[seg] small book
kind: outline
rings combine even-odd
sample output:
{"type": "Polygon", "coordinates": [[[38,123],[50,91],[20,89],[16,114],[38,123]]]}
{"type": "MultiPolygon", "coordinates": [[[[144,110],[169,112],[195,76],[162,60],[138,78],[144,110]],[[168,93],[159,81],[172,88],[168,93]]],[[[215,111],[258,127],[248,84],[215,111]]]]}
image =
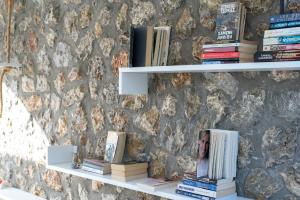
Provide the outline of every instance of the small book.
{"type": "Polygon", "coordinates": [[[142,174],[132,176],[128,176],[124,177],[125,176],[120,176],[112,175],[112,178],[117,180],[124,181],[124,182],[132,180],[139,179],[147,178],[148,174],[146,173],[142,174]]]}
{"type": "Polygon", "coordinates": [[[177,181],[170,180],[166,179],[159,179],[151,178],[147,178],[142,181],[137,183],[138,186],[145,189],[145,190],[156,191],[160,189],[168,188],[171,187],[175,187],[177,185],[177,181]]]}
{"type": "Polygon", "coordinates": [[[230,3],[224,3],[219,6],[216,21],[216,32],[215,30],[217,40],[234,41],[243,39],[243,34],[244,28],[241,26],[245,26],[245,18],[246,20],[245,13],[246,11],[241,3],[237,2],[232,2],[230,3]]]}
{"type": "Polygon", "coordinates": [[[123,171],[132,171],[142,169],[146,169],[146,171],[148,167],[148,163],[146,162],[141,163],[133,162],[127,162],[129,163],[117,164],[112,164],[111,166],[112,170],[123,171]]]}
{"type": "Polygon", "coordinates": [[[112,163],[121,163],[123,158],[124,151],[126,139],[126,134],[123,132],[108,131],[108,134],[106,142],[105,153],[104,159],[109,162],[112,163]]]}

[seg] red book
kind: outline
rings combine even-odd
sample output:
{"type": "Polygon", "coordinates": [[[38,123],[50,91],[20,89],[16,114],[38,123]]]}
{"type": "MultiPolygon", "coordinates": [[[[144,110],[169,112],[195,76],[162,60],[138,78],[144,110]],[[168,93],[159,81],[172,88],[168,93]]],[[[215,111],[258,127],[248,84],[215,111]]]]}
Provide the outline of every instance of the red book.
{"type": "Polygon", "coordinates": [[[240,58],[240,52],[223,52],[219,53],[203,53],[201,56],[202,59],[210,59],[225,58],[240,58]]]}

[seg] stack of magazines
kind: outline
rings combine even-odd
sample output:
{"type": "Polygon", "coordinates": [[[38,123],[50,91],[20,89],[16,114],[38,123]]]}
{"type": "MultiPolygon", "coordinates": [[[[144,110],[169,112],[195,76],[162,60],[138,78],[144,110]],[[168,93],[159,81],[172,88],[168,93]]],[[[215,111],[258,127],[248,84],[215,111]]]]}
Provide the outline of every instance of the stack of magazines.
{"type": "Polygon", "coordinates": [[[213,200],[217,199],[224,200],[234,200],[237,198],[235,181],[231,179],[227,179],[213,180],[206,178],[197,178],[196,173],[197,172],[192,172],[190,173],[186,173],[185,172],[184,177],[180,183],[178,183],[176,191],[177,194],[183,195],[203,200],[213,200]]]}
{"type": "Polygon", "coordinates": [[[82,166],[81,164],[81,169],[86,171],[91,172],[102,175],[106,174],[110,174],[111,172],[111,164],[107,161],[95,159],[84,159],[82,166]]]}

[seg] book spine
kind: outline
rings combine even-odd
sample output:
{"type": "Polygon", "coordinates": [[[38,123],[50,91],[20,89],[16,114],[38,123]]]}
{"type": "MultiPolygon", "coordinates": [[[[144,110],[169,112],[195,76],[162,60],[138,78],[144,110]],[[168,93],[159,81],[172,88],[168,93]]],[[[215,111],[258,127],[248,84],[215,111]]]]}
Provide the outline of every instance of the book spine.
{"type": "Polygon", "coordinates": [[[240,56],[240,52],[225,52],[221,53],[205,53],[201,55],[201,58],[204,59],[209,59],[224,58],[239,58],[240,56]]]}
{"type": "Polygon", "coordinates": [[[300,21],[300,13],[290,13],[292,14],[288,14],[278,15],[272,16],[269,18],[270,20],[271,25],[273,23],[288,22],[296,21],[300,21]]]}
{"type": "Polygon", "coordinates": [[[203,195],[196,194],[189,192],[184,191],[177,189],[176,188],[176,193],[182,195],[198,199],[203,200],[215,200],[215,198],[203,196],[203,195]]]}
{"type": "Polygon", "coordinates": [[[270,29],[276,29],[287,28],[296,27],[300,25],[300,21],[295,21],[291,22],[286,22],[276,23],[270,24],[270,29]]]}
{"type": "Polygon", "coordinates": [[[213,184],[206,183],[193,180],[185,179],[183,179],[182,182],[184,185],[188,185],[191,186],[205,189],[213,191],[216,191],[217,190],[217,186],[213,184]]]}
{"type": "Polygon", "coordinates": [[[199,188],[191,186],[189,186],[182,184],[178,184],[177,187],[177,189],[184,191],[193,193],[205,196],[216,198],[217,193],[216,191],[206,190],[208,189],[199,188]]]}
{"type": "Polygon", "coordinates": [[[93,164],[87,163],[84,162],[82,165],[83,166],[92,168],[100,170],[103,170],[104,167],[93,164]]]}
{"type": "Polygon", "coordinates": [[[226,61],[222,61],[212,60],[213,61],[208,60],[204,60],[203,62],[202,60],[202,64],[227,64],[234,63],[238,63],[240,62],[235,60],[229,61],[231,60],[226,61]]]}
{"type": "Polygon", "coordinates": [[[274,37],[283,36],[287,36],[300,35],[300,27],[296,27],[294,28],[289,28],[277,30],[266,30],[264,34],[264,38],[274,37]]]}
{"type": "Polygon", "coordinates": [[[269,62],[276,61],[287,61],[296,60],[300,60],[300,51],[290,52],[275,52],[269,51],[271,52],[257,52],[254,57],[254,59],[256,62],[265,61],[271,61],[269,62]]]}
{"type": "Polygon", "coordinates": [[[300,43],[300,36],[298,35],[296,36],[282,36],[274,38],[264,38],[263,41],[263,45],[267,45],[280,44],[293,44],[300,43]]]}
{"type": "Polygon", "coordinates": [[[220,44],[222,43],[218,44],[207,44],[203,45],[203,49],[210,48],[217,48],[232,47],[236,47],[240,46],[240,43],[234,42],[236,43],[224,43],[220,44]]]}
{"type": "Polygon", "coordinates": [[[225,47],[221,48],[207,48],[203,49],[203,52],[206,53],[210,53],[225,52],[236,52],[238,51],[238,47],[225,47]]]}
{"type": "Polygon", "coordinates": [[[300,44],[291,44],[287,45],[269,45],[263,46],[263,51],[279,51],[294,50],[300,50],[300,44]]]}
{"type": "Polygon", "coordinates": [[[284,14],[285,12],[285,0],[280,0],[280,14],[284,14]]]}
{"type": "Polygon", "coordinates": [[[102,175],[103,175],[103,171],[101,170],[96,169],[84,166],[82,166],[81,169],[87,171],[95,173],[102,175]]]}

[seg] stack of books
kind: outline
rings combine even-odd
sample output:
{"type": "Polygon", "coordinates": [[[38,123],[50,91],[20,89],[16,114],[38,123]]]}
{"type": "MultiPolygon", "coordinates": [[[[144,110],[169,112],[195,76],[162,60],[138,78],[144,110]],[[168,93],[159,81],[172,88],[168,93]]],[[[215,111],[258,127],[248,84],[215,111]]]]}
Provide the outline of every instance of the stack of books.
{"type": "Polygon", "coordinates": [[[145,178],[149,175],[147,173],[148,163],[146,162],[142,163],[132,162],[128,162],[130,163],[118,164],[111,164],[112,176],[112,178],[122,181],[128,181],[136,179],[145,178]]]}
{"type": "Polygon", "coordinates": [[[221,64],[234,63],[249,62],[253,62],[253,56],[257,49],[256,43],[244,40],[243,39],[244,35],[244,31],[246,16],[246,8],[242,3],[238,2],[232,2],[230,3],[225,3],[220,5],[218,11],[216,22],[216,30],[215,32],[218,43],[216,44],[209,44],[203,46],[203,52],[201,55],[202,64],[221,64]]]}
{"type": "Polygon", "coordinates": [[[84,159],[84,160],[81,166],[81,169],[86,171],[91,172],[102,175],[106,174],[110,174],[111,172],[111,164],[108,162],[103,160],[93,159],[84,159]]]}
{"type": "Polygon", "coordinates": [[[272,16],[270,18],[270,30],[266,30],[264,33],[263,46],[263,51],[258,51],[255,55],[255,62],[267,62],[290,61],[296,61],[300,60],[300,13],[290,13],[292,14],[287,14],[272,16]]]}
{"type": "Polygon", "coordinates": [[[187,196],[192,197],[198,199],[212,200],[216,199],[227,200],[234,200],[237,198],[235,181],[231,179],[222,179],[217,181],[213,181],[209,179],[205,178],[197,178],[195,174],[190,173],[186,173],[183,178],[181,182],[177,185],[176,193],[178,194],[187,196]]]}

